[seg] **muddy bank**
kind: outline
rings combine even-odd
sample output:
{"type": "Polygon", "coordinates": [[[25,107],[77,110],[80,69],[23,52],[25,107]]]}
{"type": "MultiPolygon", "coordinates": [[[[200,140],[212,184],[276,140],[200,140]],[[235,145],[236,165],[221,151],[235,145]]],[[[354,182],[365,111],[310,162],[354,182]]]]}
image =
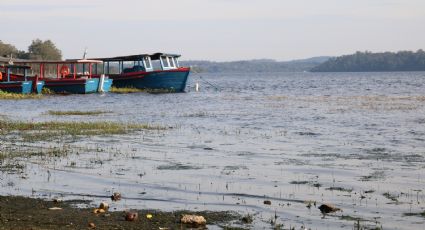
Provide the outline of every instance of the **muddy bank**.
{"type": "Polygon", "coordinates": [[[46,201],[38,199],[10,196],[0,196],[0,229],[95,229],[185,229],[191,227],[180,224],[180,219],[183,214],[194,214],[204,216],[207,221],[207,227],[219,226],[223,228],[230,227],[233,222],[237,221],[242,218],[235,213],[227,212],[191,212],[185,211],[167,212],[163,212],[152,210],[131,210],[138,213],[138,219],[134,221],[126,221],[124,212],[109,212],[94,214],[94,208],[89,208],[81,209],[74,206],[78,204],[83,204],[87,201],[68,201],[62,202],[46,201]],[[148,213],[153,217],[147,218],[148,213]]]}

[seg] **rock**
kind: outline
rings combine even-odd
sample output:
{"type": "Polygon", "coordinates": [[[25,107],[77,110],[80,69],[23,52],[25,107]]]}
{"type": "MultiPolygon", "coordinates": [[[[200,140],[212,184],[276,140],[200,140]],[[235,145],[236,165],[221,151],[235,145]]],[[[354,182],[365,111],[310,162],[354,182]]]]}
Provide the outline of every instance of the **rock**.
{"type": "Polygon", "coordinates": [[[203,216],[191,215],[183,215],[181,219],[181,223],[196,226],[202,226],[206,225],[206,220],[203,216]]]}
{"type": "Polygon", "coordinates": [[[319,206],[318,209],[324,214],[330,213],[338,211],[342,211],[341,209],[334,206],[330,204],[323,204],[319,206]]]}
{"type": "Polygon", "coordinates": [[[109,209],[109,204],[105,202],[101,202],[99,206],[99,209],[104,209],[102,210],[108,211],[109,209]]]}
{"type": "Polygon", "coordinates": [[[271,201],[269,200],[265,200],[263,203],[266,205],[271,205],[271,201]]]}
{"type": "Polygon", "coordinates": [[[98,209],[94,209],[93,212],[93,213],[97,214],[99,213],[103,213],[107,212],[103,209],[97,208],[98,209]]]}
{"type": "Polygon", "coordinates": [[[125,216],[125,220],[128,221],[134,221],[138,219],[138,213],[136,212],[126,212],[125,216]]]}
{"type": "Polygon", "coordinates": [[[111,200],[113,201],[117,201],[121,200],[121,194],[118,192],[114,192],[112,196],[111,194],[111,200]]]}
{"type": "Polygon", "coordinates": [[[50,210],[54,210],[52,211],[58,210],[62,210],[62,208],[58,207],[52,207],[50,208],[48,209],[50,210]]]}
{"type": "Polygon", "coordinates": [[[94,229],[96,228],[96,225],[94,223],[90,222],[88,225],[89,228],[94,229]]]}

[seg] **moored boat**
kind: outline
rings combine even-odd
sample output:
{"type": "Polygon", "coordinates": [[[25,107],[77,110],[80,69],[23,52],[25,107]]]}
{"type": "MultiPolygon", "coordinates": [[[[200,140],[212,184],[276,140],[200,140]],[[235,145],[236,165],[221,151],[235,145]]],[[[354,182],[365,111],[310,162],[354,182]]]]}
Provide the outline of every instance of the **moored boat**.
{"type": "Polygon", "coordinates": [[[105,58],[93,58],[93,60],[98,60],[103,62],[104,72],[109,78],[113,79],[113,86],[119,88],[135,88],[144,89],[163,90],[166,92],[184,92],[190,69],[189,67],[180,67],[179,64],[178,59],[180,55],[160,53],[156,53],[154,54],[143,54],[105,58]]]}
{"type": "MultiPolygon", "coordinates": [[[[113,80],[104,76],[101,78],[93,77],[93,66],[103,62],[96,60],[91,60],[81,59],[83,60],[63,61],[44,61],[28,60],[14,61],[17,63],[28,65],[35,66],[36,71],[35,75],[30,78],[44,81],[44,87],[56,93],[75,94],[83,94],[109,91],[113,80]]],[[[18,79],[22,79],[22,76],[14,76],[18,79]]]]}
{"type": "Polygon", "coordinates": [[[2,91],[16,93],[28,94],[33,92],[37,93],[41,93],[42,89],[44,85],[44,81],[37,81],[36,79],[32,80],[28,79],[27,72],[32,67],[28,66],[24,66],[18,65],[8,64],[6,65],[0,65],[0,90],[2,91]],[[17,74],[22,74],[22,78],[18,79],[16,78],[17,74]]]}

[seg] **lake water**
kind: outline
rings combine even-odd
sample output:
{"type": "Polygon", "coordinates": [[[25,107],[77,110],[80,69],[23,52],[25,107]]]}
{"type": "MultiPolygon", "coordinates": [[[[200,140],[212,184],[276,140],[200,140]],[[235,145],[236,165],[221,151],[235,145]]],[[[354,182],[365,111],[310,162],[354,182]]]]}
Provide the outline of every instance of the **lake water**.
{"type": "Polygon", "coordinates": [[[231,211],[254,215],[255,221],[246,227],[271,229],[270,221],[274,219],[285,228],[305,226],[312,229],[353,229],[358,217],[362,227],[382,227],[386,229],[424,229],[425,217],[404,214],[425,212],[425,72],[400,73],[275,73],[253,74],[191,74],[186,93],[170,94],[149,94],[145,93],[123,94],[48,96],[40,100],[1,101],[0,115],[10,119],[38,121],[55,120],[107,120],[134,123],[149,123],[172,127],[165,131],[145,131],[126,135],[82,138],[76,142],[64,140],[58,142],[32,144],[41,147],[48,145],[72,149],[74,153],[65,157],[48,159],[40,158],[22,159],[23,175],[0,171],[1,183],[0,194],[22,195],[49,198],[60,196],[66,199],[90,199],[96,204],[106,200],[115,190],[122,194],[124,200],[111,204],[116,209],[206,210],[231,211]],[[46,115],[47,110],[99,110],[112,112],[96,116],[56,116],[46,115]],[[324,217],[317,208],[321,203],[330,203],[344,210],[324,217]],[[200,91],[195,93],[195,83],[199,83],[200,91]],[[271,201],[271,205],[264,205],[265,200],[271,201]]]}

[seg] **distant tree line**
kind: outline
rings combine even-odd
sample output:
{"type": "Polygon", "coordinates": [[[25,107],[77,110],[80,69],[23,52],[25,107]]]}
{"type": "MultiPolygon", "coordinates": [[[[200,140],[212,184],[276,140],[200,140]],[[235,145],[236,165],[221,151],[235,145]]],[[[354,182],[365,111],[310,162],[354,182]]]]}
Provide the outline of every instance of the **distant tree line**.
{"type": "Polygon", "coordinates": [[[388,71],[425,71],[425,52],[421,49],[416,52],[408,51],[401,51],[396,53],[390,52],[379,53],[363,52],[357,52],[351,55],[346,55],[329,59],[329,60],[311,69],[312,72],[365,72],[388,71]]]}
{"type": "Polygon", "coordinates": [[[244,61],[217,62],[207,61],[180,61],[180,65],[185,66],[191,66],[192,72],[213,73],[253,73],[276,72],[299,72],[308,71],[312,68],[326,61],[330,57],[316,57],[307,59],[291,61],[282,61],[282,62],[269,59],[248,60],[244,61]]]}
{"type": "Polygon", "coordinates": [[[0,40],[0,57],[10,57],[11,54],[13,58],[23,59],[46,60],[62,60],[62,53],[51,40],[47,40],[43,41],[39,39],[35,39],[29,46],[27,51],[18,50],[14,45],[10,44],[4,43],[0,40]]]}

